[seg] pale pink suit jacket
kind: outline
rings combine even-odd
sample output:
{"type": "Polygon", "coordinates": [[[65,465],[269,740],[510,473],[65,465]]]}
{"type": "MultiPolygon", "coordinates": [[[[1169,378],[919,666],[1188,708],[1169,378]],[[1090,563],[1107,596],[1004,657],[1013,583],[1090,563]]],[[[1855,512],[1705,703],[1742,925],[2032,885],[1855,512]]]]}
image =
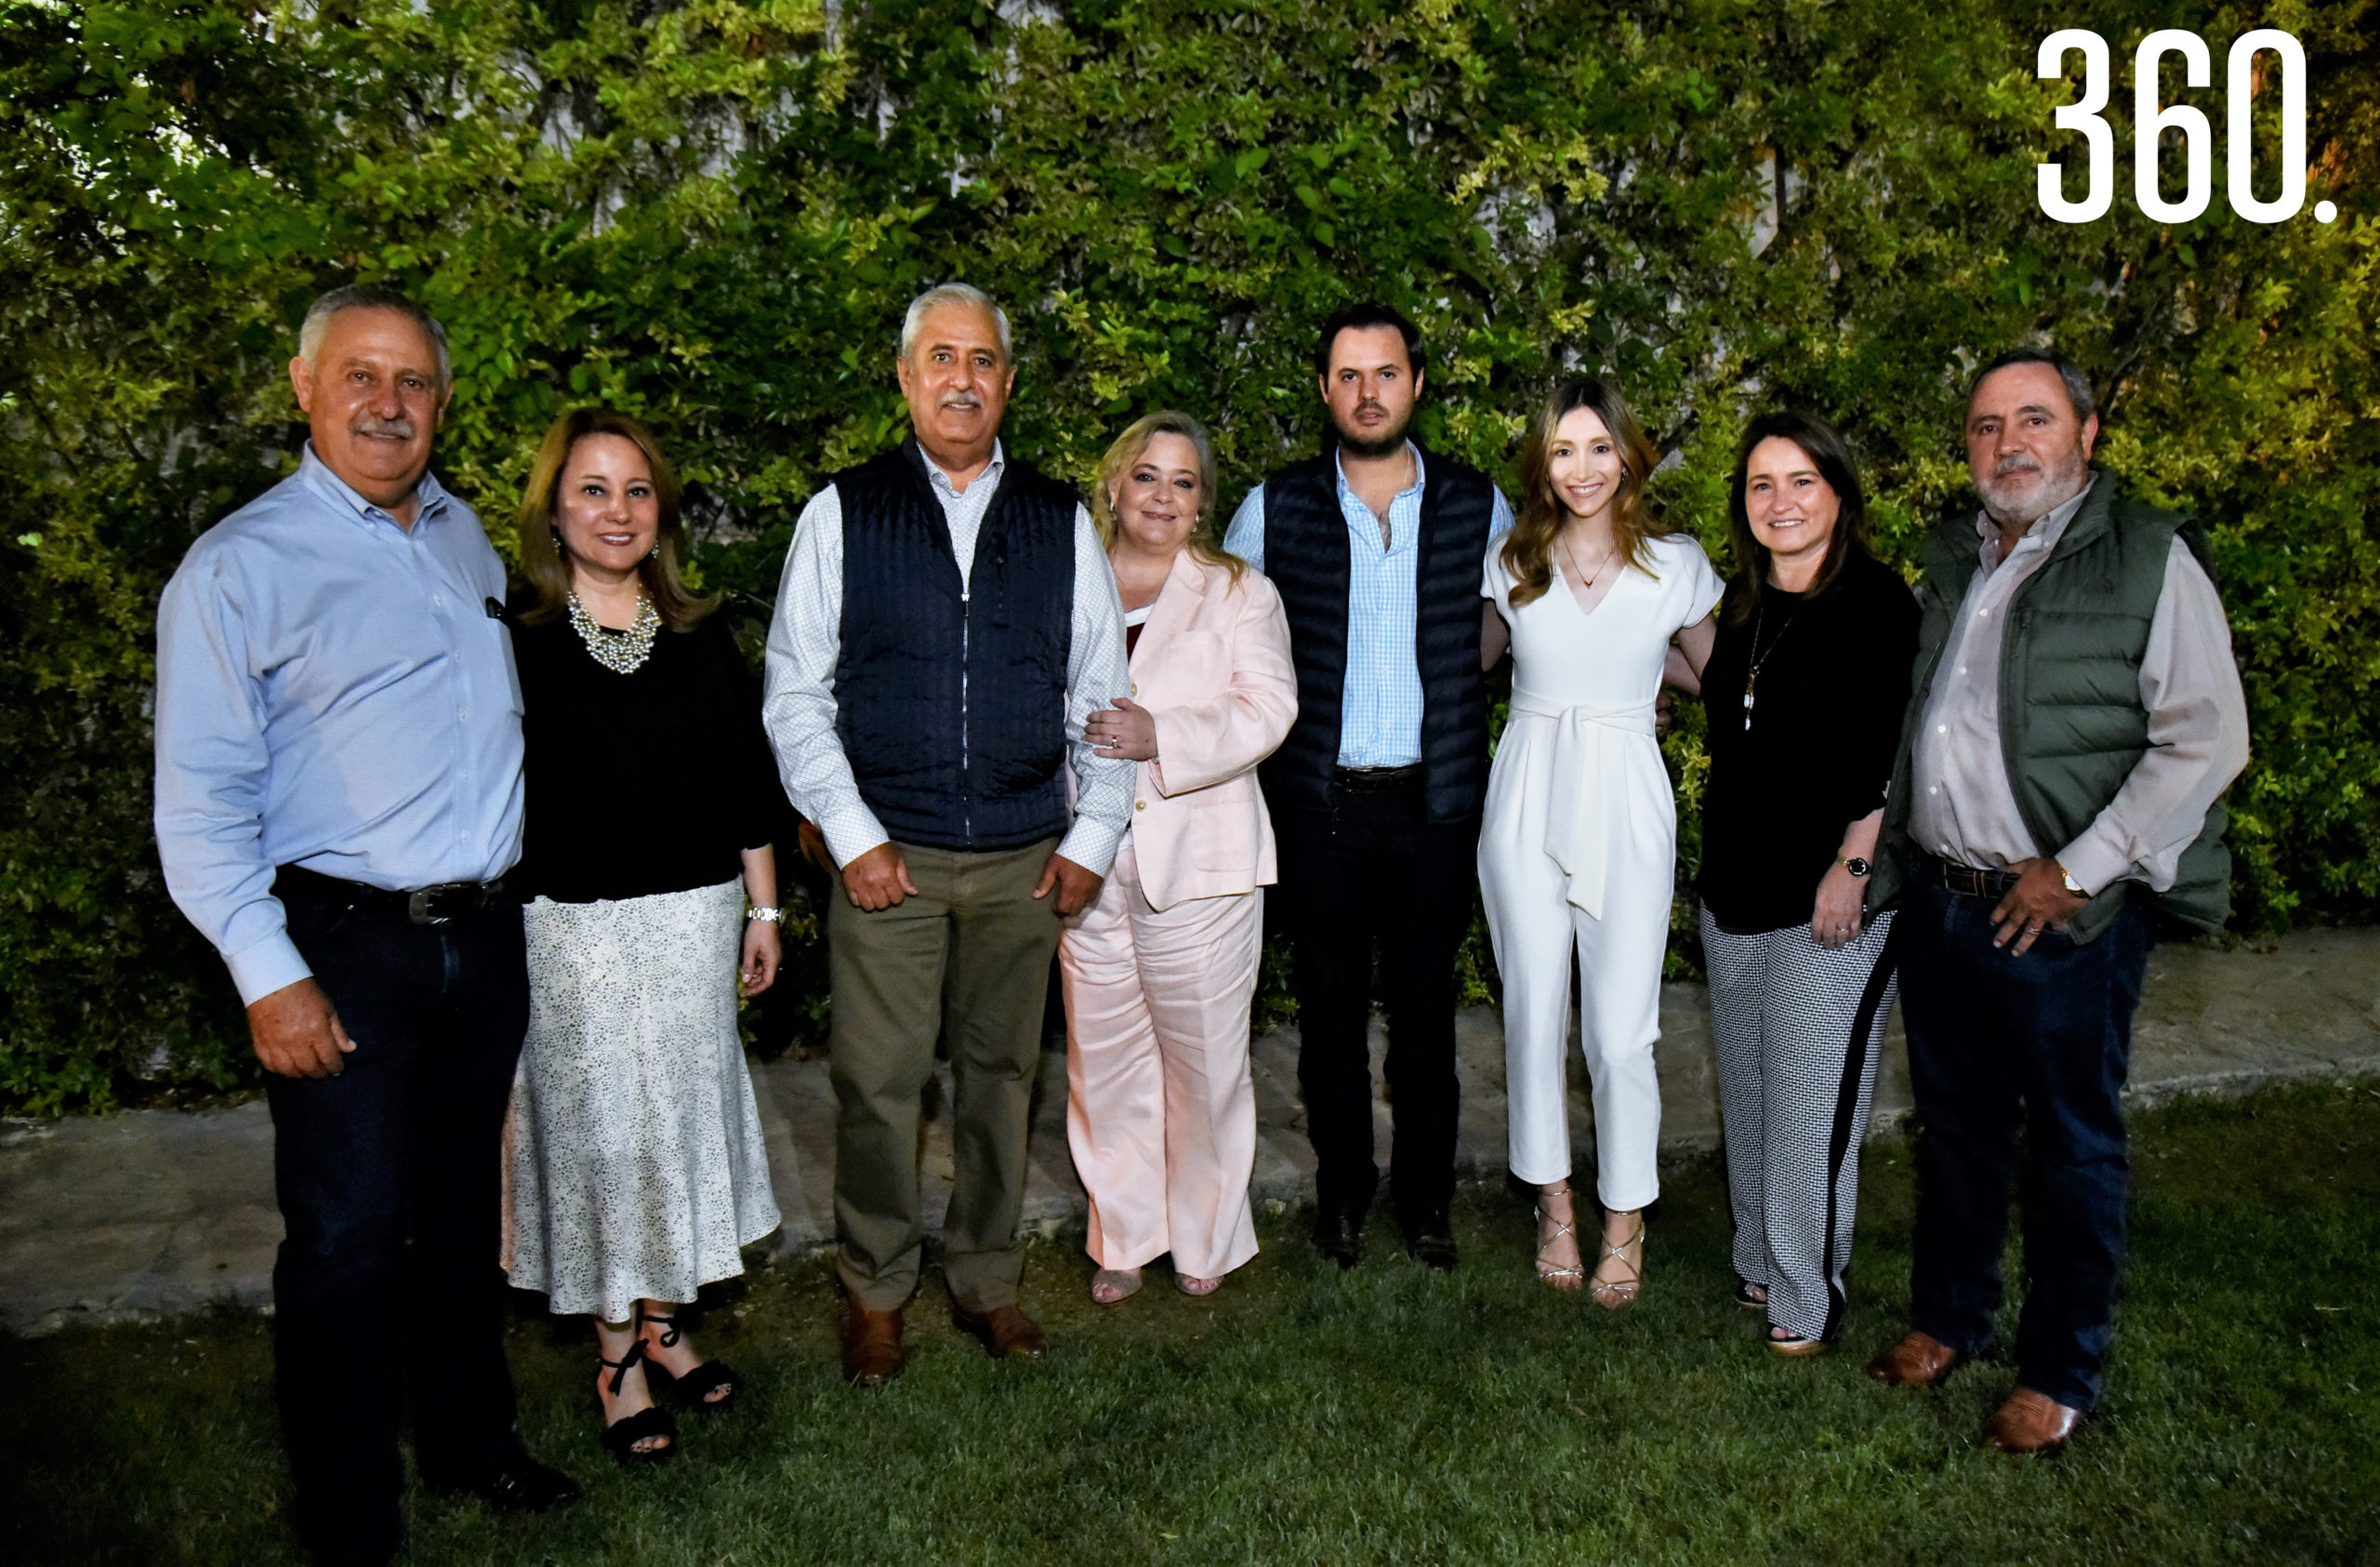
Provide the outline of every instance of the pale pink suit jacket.
{"type": "Polygon", "coordinates": [[[1286,619],[1277,591],[1259,571],[1244,569],[1236,585],[1224,566],[1199,562],[1184,548],[1144,627],[1130,663],[1132,699],[1153,711],[1158,757],[1139,764],[1131,833],[1144,896],[1157,911],[1186,899],[1247,893],[1276,881],[1276,842],[1254,769],[1285,737],[1295,717],[1297,684],[1286,619]]]}

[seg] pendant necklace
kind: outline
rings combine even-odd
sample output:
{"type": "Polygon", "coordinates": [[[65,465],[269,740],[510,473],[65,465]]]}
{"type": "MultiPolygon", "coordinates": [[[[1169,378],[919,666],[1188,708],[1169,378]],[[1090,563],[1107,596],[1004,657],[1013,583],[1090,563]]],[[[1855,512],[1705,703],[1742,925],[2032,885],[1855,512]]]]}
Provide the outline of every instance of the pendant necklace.
{"type": "Polygon", "coordinates": [[[640,594],[637,613],[630,627],[624,632],[613,632],[601,626],[586,609],[575,590],[568,600],[570,622],[597,663],[619,674],[632,673],[648,659],[661,621],[650,597],[640,594]]]}
{"type": "Polygon", "coordinates": [[[1602,571],[1607,567],[1616,552],[1616,548],[1608,551],[1593,575],[1584,574],[1580,568],[1575,551],[1567,539],[1561,539],[1561,547],[1574,575],[1580,578],[1582,589],[1592,591],[1602,571]]]}
{"type": "Polygon", "coordinates": [[[1778,637],[1771,642],[1765,653],[1760,651],[1760,634],[1765,621],[1765,595],[1756,616],[1752,652],[1742,701],[1743,712],[1742,731],[1748,733],[1752,724],[1757,680],[1764,666],[1788,633],[1798,614],[1798,606],[1793,614],[1788,615],[1780,628],[1778,637]]]}

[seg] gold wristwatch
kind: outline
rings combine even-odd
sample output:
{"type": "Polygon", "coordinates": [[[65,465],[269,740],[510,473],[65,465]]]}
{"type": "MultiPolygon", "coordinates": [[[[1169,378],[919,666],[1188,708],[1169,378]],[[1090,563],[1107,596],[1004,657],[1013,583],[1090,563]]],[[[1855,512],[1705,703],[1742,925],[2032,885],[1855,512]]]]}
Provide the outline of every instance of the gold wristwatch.
{"type": "Polygon", "coordinates": [[[2089,894],[2075,879],[2061,863],[2053,860],[2053,864],[2059,872],[2065,890],[2073,896],[2080,897],[2088,897],[2089,894]]]}

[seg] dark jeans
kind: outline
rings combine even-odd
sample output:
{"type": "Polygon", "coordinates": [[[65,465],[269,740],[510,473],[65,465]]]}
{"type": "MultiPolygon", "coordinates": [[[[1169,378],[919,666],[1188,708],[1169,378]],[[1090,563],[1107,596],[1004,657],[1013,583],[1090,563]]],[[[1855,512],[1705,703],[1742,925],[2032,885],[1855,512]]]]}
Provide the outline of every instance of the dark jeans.
{"type": "Polygon", "coordinates": [[[271,1079],[277,1197],[286,1229],[274,1271],[277,1393],[298,1492],[299,1534],[319,1552],[368,1551],[396,1543],[403,1477],[396,1433],[402,1408],[411,1402],[418,1467],[431,1483],[469,1484],[513,1453],[514,1396],[501,1341],[504,1292],[499,1266],[500,1134],[529,1010],[521,907],[509,902],[435,926],[415,925],[401,912],[285,896],[290,934],[356,1046],[338,1077],[271,1079]]]}
{"type": "Polygon", "coordinates": [[[1408,1225],[1443,1211],[1451,1200],[1459,1105],[1454,1028],[1456,958],[1474,907],[1479,819],[1431,826],[1420,787],[1385,795],[1340,792],[1330,813],[1276,812],[1280,883],[1296,954],[1295,982],[1302,1041],[1299,1071],[1322,1208],[1364,1210],[1378,1184],[1368,1037],[1375,948],[1390,1036],[1384,1069],[1395,1126],[1389,1185],[1397,1214],[1408,1225]]]}
{"type": "Polygon", "coordinates": [[[2123,1255],[2128,1161],[2120,1099],[2150,938],[2149,915],[2136,899],[2088,946],[2046,930],[2023,958],[1991,946],[1993,897],[1950,894],[1929,861],[1918,861],[1896,928],[1915,1109],[1921,1121],[1912,1297],[1914,1326],[1969,1355],[1989,1348],[2003,1291],[2001,1266],[2018,1128],[2026,1133],[2024,1266],[2030,1286],[2018,1323],[2018,1383],[2074,1408],[2089,1410],[2098,1398],[2123,1255]]]}

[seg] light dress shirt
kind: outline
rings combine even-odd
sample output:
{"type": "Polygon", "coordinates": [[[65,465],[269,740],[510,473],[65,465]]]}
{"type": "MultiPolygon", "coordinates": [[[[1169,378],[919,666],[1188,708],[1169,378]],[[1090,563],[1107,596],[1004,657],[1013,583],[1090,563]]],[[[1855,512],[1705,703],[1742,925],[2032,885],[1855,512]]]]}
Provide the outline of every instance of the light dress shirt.
{"type": "MultiPolygon", "coordinates": [[[[768,639],[763,714],[789,797],[797,809],[818,827],[839,867],[890,841],[858,790],[838,733],[834,679],[839,663],[843,587],[842,514],[838,488],[829,484],[807,503],[797,523],[768,639]]],[[[1056,852],[1102,877],[1109,868],[1131,815],[1137,764],[1127,759],[1101,757],[1086,737],[1087,719],[1129,691],[1121,607],[1113,570],[1087,511],[1078,505],[1065,730],[1076,787],[1075,818],[1056,852]]],[[[977,536],[1004,471],[1004,449],[996,442],[990,464],[962,493],[929,457],[925,468],[946,521],[965,594],[970,589],[977,536]]]]}
{"type": "MultiPolygon", "coordinates": [[[[1347,653],[1342,700],[1342,732],[1338,764],[1349,767],[1403,766],[1420,762],[1423,696],[1415,646],[1418,616],[1417,574],[1421,511],[1426,476],[1420,448],[1408,443],[1415,462],[1413,483],[1392,498],[1385,531],[1378,515],[1350,488],[1340,456],[1334,456],[1338,499],[1349,531],[1350,561],[1347,653]]],[[[1261,572],[1265,569],[1264,489],[1261,485],[1249,493],[1229,525],[1223,547],[1261,572]]],[[[1513,525],[1513,507],[1499,487],[1493,495],[1490,538],[1501,538],[1513,525]]]]}
{"type": "Polygon", "coordinates": [[[1946,642],[1912,750],[1912,840],[1948,862],[1997,870],[2048,852],[2089,895],[2126,878],[2161,892],[2173,886],[2181,855],[2195,839],[2214,801],[2244,766],[2249,752],[2247,713],[2223,608],[2213,583],[2183,539],[2175,538],[2138,674],[2139,699],[2149,717],[2148,748],[2113,799],[2071,843],[2037,845],[2022,818],[2003,759],[1999,716],[2003,622],[2016,592],[2046,561],[2091,490],[2085,489],[2036,522],[2002,560],[1997,529],[1987,515],[1977,515],[1980,561],[1946,642]]]}
{"type": "Polygon", "coordinates": [[[487,609],[505,593],[505,572],[472,511],[425,474],[410,530],[336,477],[308,445],[298,472],[203,534],[166,585],[159,611],[154,822],[167,885],[177,904],[223,955],[245,1003],[311,976],[270,890],[276,866],[286,864],[389,890],[496,878],[517,862],[522,839],[522,701],[508,628],[487,609]]]}

